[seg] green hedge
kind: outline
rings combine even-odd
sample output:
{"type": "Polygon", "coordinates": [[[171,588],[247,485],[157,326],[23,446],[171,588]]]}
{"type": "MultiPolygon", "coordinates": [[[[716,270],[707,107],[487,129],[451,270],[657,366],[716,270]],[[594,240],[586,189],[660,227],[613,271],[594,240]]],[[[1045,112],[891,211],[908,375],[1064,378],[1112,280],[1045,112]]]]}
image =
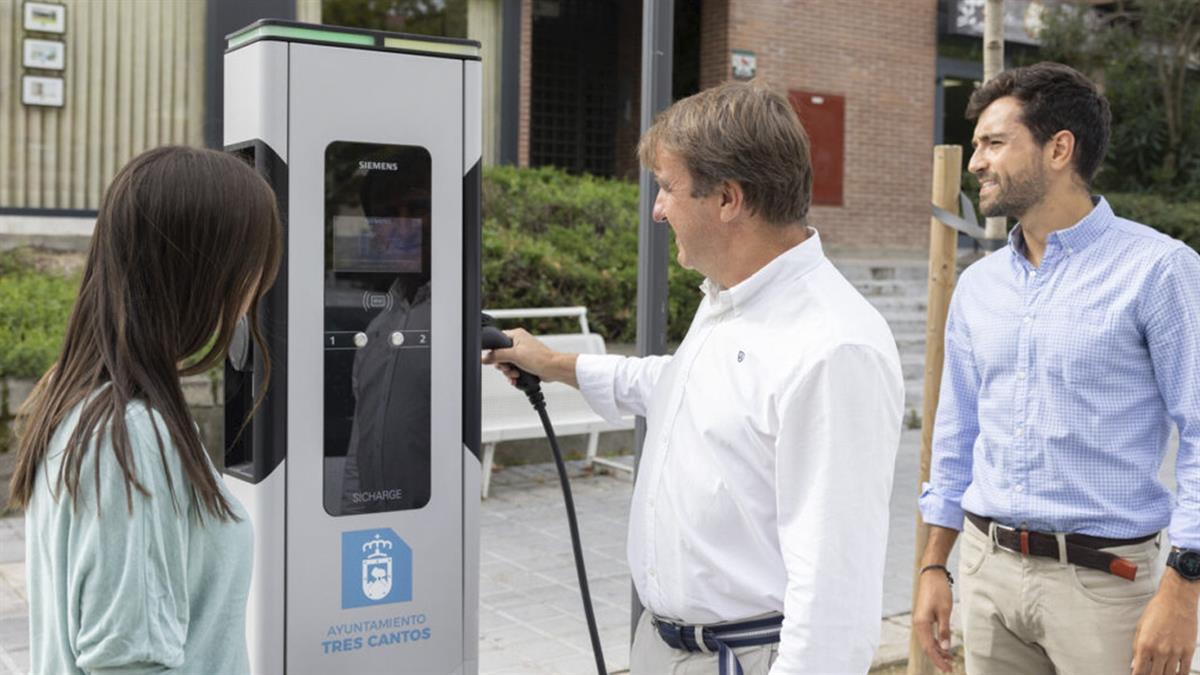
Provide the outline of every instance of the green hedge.
{"type": "MultiPolygon", "coordinates": [[[[485,171],[483,193],[483,305],[491,308],[587,306],[590,325],[608,341],[634,342],[636,331],[638,228],[638,188],[635,183],[568,174],[555,168],[520,169],[512,167],[496,167],[485,171]]],[[[700,297],[697,289],[701,276],[682,269],[674,262],[675,248],[672,240],[669,269],[669,340],[680,340],[687,329],[700,297]]],[[[541,331],[562,330],[551,322],[533,323],[530,328],[541,331]]]]}
{"type": "Polygon", "coordinates": [[[16,251],[0,255],[0,376],[33,379],[41,376],[57,357],[78,286],[78,280],[37,271],[29,262],[27,256],[16,251]]]}
{"type": "MultiPolygon", "coordinates": [[[[486,307],[541,307],[583,305],[588,307],[591,328],[609,341],[634,342],[636,327],[637,253],[637,185],[629,182],[570,175],[553,168],[525,169],[498,167],[484,171],[483,300],[486,307]]],[[[57,355],[79,280],[36,270],[26,254],[19,252],[0,253],[0,377],[37,378],[52,364],[57,355]]],[[[700,275],[682,269],[674,262],[675,246],[671,243],[669,269],[669,339],[681,340],[699,300],[700,275]]],[[[545,322],[530,324],[530,328],[543,331],[562,330],[564,325],[545,322]]]]}
{"type": "MultiPolygon", "coordinates": [[[[498,167],[484,171],[483,300],[485,307],[503,308],[587,305],[592,328],[611,342],[634,342],[636,330],[637,255],[637,185],[628,182],[570,175],[552,168],[525,169],[498,167]]],[[[79,280],[37,271],[24,254],[0,253],[0,377],[38,378],[56,358],[79,280]]],[[[1152,194],[1115,193],[1106,195],[1117,214],[1157,228],[1200,250],[1200,202],[1171,202],[1152,194]]],[[[669,339],[681,340],[699,300],[700,275],[679,268],[672,240],[669,265],[669,339]]],[[[529,326],[543,332],[563,329],[563,325],[543,321],[529,326]]]]}
{"type": "Polygon", "coordinates": [[[1139,222],[1159,230],[1186,243],[1194,249],[1200,252],[1200,202],[1171,202],[1155,194],[1112,193],[1104,195],[1118,216],[1139,222]]]}

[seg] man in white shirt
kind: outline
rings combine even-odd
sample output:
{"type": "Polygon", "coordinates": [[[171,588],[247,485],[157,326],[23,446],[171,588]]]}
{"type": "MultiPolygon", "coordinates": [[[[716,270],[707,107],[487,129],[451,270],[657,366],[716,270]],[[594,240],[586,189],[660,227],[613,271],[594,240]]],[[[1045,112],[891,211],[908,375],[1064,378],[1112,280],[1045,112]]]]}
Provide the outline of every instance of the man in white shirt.
{"type": "Polygon", "coordinates": [[[511,363],[545,379],[577,386],[598,414],[614,419],[627,412],[647,417],[647,433],[631,508],[628,555],[633,580],[645,611],[635,631],[631,673],[866,673],[879,639],[889,500],[903,409],[903,379],[894,340],[885,320],[824,257],[817,232],[806,224],[812,181],[808,139],[786,99],[760,85],[728,83],[679,101],[663,113],[639,143],[640,160],[654,171],[660,189],[654,206],[654,220],[669,223],[677,239],[679,264],[704,273],[703,298],[686,337],[673,356],[631,357],[554,353],[523,330],[509,331],[515,345],[484,357],[515,378],[511,363]]]}

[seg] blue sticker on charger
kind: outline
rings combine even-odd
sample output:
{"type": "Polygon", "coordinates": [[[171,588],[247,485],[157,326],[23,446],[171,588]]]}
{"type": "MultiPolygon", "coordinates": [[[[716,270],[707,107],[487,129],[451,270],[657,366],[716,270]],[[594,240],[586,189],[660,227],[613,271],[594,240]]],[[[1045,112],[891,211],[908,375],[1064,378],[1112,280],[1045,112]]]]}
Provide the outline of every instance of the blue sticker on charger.
{"type": "Polygon", "coordinates": [[[376,528],[342,533],[342,609],[412,601],[412,550],[391,528],[376,528]]]}

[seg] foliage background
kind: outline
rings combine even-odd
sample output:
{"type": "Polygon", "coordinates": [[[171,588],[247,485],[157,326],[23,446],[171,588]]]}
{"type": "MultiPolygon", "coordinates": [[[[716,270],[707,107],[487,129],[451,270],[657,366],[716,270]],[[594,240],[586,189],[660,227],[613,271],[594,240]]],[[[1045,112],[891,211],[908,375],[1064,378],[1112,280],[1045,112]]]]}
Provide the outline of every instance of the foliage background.
{"type": "MultiPolygon", "coordinates": [[[[575,176],[551,167],[528,169],[497,167],[485,171],[483,194],[483,306],[493,308],[574,306],[583,305],[589,308],[589,324],[609,342],[634,342],[636,330],[638,220],[638,188],[636,183],[585,176],[575,176]]],[[[676,250],[672,237],[668,278],[668,340],[679,341],[686,331],[700,298],[701,275],[681,268],[674,261],[676,250]]],[[[562,330],[548,322],[532,326],[539,331],[562,330]]]]}
{"type": "Polygon", "coordinates": [[[1058,61],[1076,68],[1100,84],[1111,106],[1112,133],[1106,158],[1094,185],[1099,192],[1154,193],[1170,201],[1200,201],[1200,72],[1187,64],[1200,59],[1200,3],[1195,0],[1140,0],[1136,2],[1116,2],[1110,12],[1094,12],[1088,3],[1068,3],[1046,10],[1040,38],[1042,46],[1036,60],[1058,61]]]}
{"type": "MultiPolygon", "coordinates": [[[[483,306],[501,308],[585,305],[589,310],[590,327],[611,342],[634,342],[636,327],[637,246],[637,185],[629,182],[571,175],[553,168],[526,169],[499,167],[485,170],[483,210],[483,306]]],[[[0,254],[0,377],[37,379],[56,358],[79,283],[79,274],[66,275],[39,269],[29,255],[18,250],[0,254]]],[[[675,246],[671,241],[669,275],[669,340],[682,340],[700,297],[700,275],[684,270],[674,262],[675,246]]],[[[543,332],[563,330],[565,325],[550,320],[530,327],[543,332]]]]}
{"type": "Polygon", "coordinates": [[[79,280],[75,275],[68,277],[38,270],[24,252],[18,250],[0,254],[0,376],[30,379],[36,379],[52,364],[58,353],[70,311],[77,291],[79,280]]]}

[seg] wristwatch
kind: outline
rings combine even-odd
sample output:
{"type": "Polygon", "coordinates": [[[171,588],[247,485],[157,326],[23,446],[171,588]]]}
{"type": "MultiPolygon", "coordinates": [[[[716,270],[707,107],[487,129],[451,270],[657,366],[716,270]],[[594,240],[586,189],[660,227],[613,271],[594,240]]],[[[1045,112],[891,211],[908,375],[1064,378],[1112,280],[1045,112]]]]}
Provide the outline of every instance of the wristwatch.
{"type": "Polygon", "coordinates": [[[1167,559],[1166,565],[1176,570],[1178,574],[1188,581],[1193,581],[1200,580],[1200,550],[1185,549],[1173,547],[1167,559]]]}

